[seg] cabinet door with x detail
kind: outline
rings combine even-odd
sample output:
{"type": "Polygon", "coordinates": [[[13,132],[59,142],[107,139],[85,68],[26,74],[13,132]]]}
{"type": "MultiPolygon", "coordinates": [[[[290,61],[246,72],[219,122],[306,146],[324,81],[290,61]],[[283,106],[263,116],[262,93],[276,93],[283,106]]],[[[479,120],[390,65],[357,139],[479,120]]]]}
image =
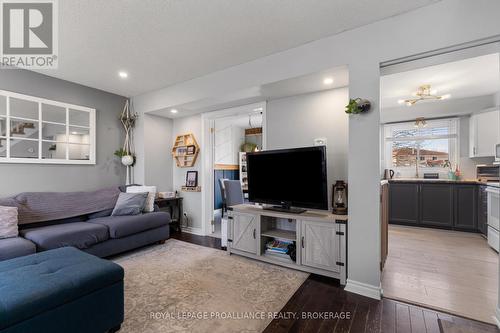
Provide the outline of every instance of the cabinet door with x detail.
{"type": "Polygon", "coordinates": [[[239,213],[232,213],[233,233],[232,243],[231,247],[237,250],[243,251],[255,254],[257,254],[257,230],[258,216],[249,214],[239,213]]]}
{"type": "Polygon", "coordinates": [[[340,272],[340,267],[336,264],[340,259],[339,245],[338,238],[336,234],[336,225],[323,222],[307,221],[302,221],[301,234],[301,253],[302,265],[336,272],[340,272]]]}

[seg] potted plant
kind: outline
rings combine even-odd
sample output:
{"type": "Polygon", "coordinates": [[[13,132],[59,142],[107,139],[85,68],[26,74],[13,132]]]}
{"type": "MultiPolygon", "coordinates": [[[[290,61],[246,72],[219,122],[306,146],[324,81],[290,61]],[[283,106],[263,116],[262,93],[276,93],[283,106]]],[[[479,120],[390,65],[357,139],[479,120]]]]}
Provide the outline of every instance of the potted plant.
{"type": "Polygon", "coordinates": [[[349,103],[347,104],[345,108],[345,112],[348,114],[356,114],[366,112],[370,109],[371,105],[371,104],[368,100],[359,98],[355,98],[357,99],[350,99],[349,103]]]}
{"type": "Polygon", "coordinates": [[[133,167],[135,165],[136,159],[135,155],[130,153],[129,153],[122,148],[119,148],[121,149],[115,151],[114,154],[116,156],[120,158],[123,165],[128,167],[129,166],[133,167]]]}

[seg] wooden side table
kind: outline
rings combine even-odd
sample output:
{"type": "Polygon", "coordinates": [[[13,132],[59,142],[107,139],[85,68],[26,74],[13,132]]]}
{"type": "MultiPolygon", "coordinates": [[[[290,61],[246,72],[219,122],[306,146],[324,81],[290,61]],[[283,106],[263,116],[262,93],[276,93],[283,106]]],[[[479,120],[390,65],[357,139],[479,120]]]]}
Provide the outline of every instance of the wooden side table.
{"type": "Polygon", "coordinates": [[[183,197],[176,197],[174,198],[161,198],[155,199],[155,203],[160,209],[160,211],[165,211],[170,213],[171,219],[170,225],[175,227],[177,231],[181,232],[181,227],[183,220],[183,207],[182,205],[183,201],[183,197]]]}

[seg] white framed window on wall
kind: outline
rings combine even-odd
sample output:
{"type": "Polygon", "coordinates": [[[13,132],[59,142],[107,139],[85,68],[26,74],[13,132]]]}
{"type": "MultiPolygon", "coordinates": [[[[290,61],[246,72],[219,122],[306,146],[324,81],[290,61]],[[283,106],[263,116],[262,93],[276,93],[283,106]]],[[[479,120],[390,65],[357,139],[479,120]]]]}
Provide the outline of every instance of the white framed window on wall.
{"type": "Polygon", "coordinates": [[[95,133],[96,113],[95,109],[6,91],[0,90],[0,163],[36,163],[59,164],[95,164],[96,158],[96,144],[95,133]]]}
{"type": "Polygon", "coordinates": [[[425,172],[437,173],[447,173],[451,167],[454,171],[457,165],[459,156],[458,147],[459,142],[458,137],[458,128],[459,122],[458,118],[446,118],[448,119],[428,120],[421,122],[406,122],[384,125],[384,153],[385,167],[393,170],[402,177],[414,177],[417,175],[421,178],[425,172]]]}

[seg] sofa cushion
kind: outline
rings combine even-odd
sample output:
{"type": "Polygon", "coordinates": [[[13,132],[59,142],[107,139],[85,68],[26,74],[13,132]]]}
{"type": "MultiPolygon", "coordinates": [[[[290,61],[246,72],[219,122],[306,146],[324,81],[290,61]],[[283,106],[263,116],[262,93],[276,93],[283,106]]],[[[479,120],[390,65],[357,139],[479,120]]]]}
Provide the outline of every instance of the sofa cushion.
{"type": "Polygon", "coordinates": [[[144,231],[160,227],[161,226],[168,225],[170,221],[170,215],[165,212],[155,212],[130,216],[112,216],[90,220],[86,223],[93,224],[98,224],[109,228],[109,234],[111,238],[121,238],[144,231]]]}
{"type": "Polygon", "coordinates": [[[18,208],[14,207],[0,206],[0,239],[4,238],[17,237],[18,235],[18,208]]]}
{"type": "Polygon", "coordinates": [[[124,276],[123,269],[118,265],[110,261],[101,259],[73,248],[68,247],[44,252],[0,262],[0,295],[2,295],[0,303],[0,330],[15,324],[69,303],[79,298],[115,284],[121,282],[124,276]]]}
{"type": "Polygon", "coordinates": [[[126,193],[148,193],[143,211],[147,213],[153,212],[154,210],[155,200],[157,192],[157,190],[156,186],[131,186],[126,188],[126,193]]]}
{"type": "Polygon", "coordinates": [[[97,224],[93,224],[85,222],[75,222],[73,223],[62,224],[36,228],[26,229],[21,231],[21,235],[25,238],[31,241],[37,245],[37,249],[42,251],[67,246],[73,246],[80,249],[85,249],[95,244],[109,239],[107,227],[97,224]]]}
{"type": "Polygon", "coordinates": [[[89,220],[92,219],[100,218],[102,217],[106,217],[111,215],[113,211],[113,208],[111,209],[104,210],[90,214],[87,216],[89,220]]]}
{"type": "Polygon", "coordinates": [[[36,252],[36,248],[35,244],[30,241],[20,237],[14,237],[12,238],[0,239],[0,261],[27,255],[32,254],[36,252]]]}
{"type": "Polygon", "coordinates": [[[143,211],[148,194],[147,192],[143,193],[120,193],[118,199],[111,215],[116,216],[137,215],[142,213],[143,211]]]}

